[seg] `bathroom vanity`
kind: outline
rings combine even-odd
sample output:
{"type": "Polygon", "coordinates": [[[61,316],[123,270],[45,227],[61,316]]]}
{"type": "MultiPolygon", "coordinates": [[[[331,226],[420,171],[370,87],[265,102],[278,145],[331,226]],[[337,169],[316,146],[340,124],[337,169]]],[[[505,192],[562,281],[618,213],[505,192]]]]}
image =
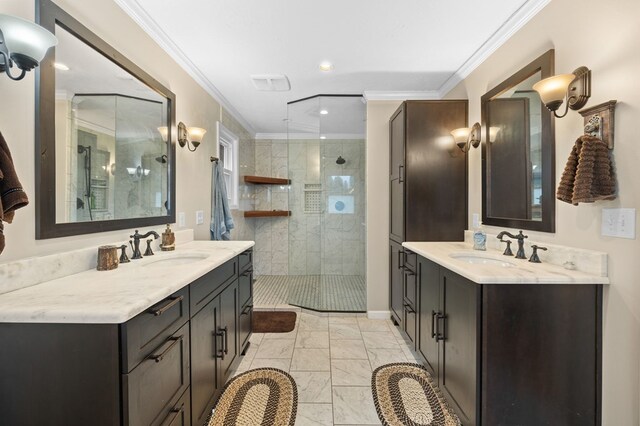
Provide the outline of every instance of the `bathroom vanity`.
{"type": "Polygon", "coordinates": [[[253,279],[251,242],[196,242],[181,245],[178,251],[160,254],[127,264],[108,272],[87,271],[0,295],[0,338],[4,342],[0,348],[0,393],[3,403],[2,424],[19,425],[59,424],[72,425],[203,425],[233,369],[248,346],[251,330],[253,279]]]}
{"type": "Polygon", "coordinates": [[[443,393],[465,426],[482,425],[601,425],[602,286],[609,282],[606,277],[578,271],[571,271],[549,263],[536,264],[506,256],[495,250],[484,252],[473,251],[468,243],[456,242],[405,243],[399,266],[404,276],[402,289],[404,303],[402,329],[443,393]]]}

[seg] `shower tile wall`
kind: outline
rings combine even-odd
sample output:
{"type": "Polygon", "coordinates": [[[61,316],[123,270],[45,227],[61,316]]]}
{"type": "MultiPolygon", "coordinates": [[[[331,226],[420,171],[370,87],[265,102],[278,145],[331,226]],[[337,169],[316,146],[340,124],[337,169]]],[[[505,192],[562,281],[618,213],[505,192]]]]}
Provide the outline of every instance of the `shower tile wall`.
{"type": "Polygon", "coordinates": [[[255,140],[250,133],[245,130],[243,126],[226,111],[222,109],[221,121],[223,125],[239,138],[239,151],[238,155],[239,171],[239,209],[235,209],[231,211],[235,227],[231,233],[232,240],[251,241],[255,240],[255,229],[256,223],[254,219],[248,219],[244,218],[244,210],[254,210],[255,200],[255,190],[254,185],[246,185],[243,178],[246,175],[255,175],[255,159],[256,149],[255,140]]]}
{"type": "Polygon", "coordinates": [[[365,240],[364,224],[365,220],[365,187],[364,140],[329,140],[320,142],[312,140],[291,140],[289,145],[291,186],[290,207],[292,214],[289,223],[289,275],[364,275],[365,266],[364,262],[365,240]],[[305,212],[305,184],[320,185],[321,194],[320,213],[305,212]],[[343,213],[329,205],[330,201],[342,203],[344,208],[343,212],[348,211],[353,207],[352,213],[343,213]],[[341,166],[335,162],[340,155],[346,160],[341,166]]]}
{"type": "MultiPolygon", "coordinates": [[[[283,217],[249,219],[255,223],[254,269],[257,275],[288,275],[289,267],[289,218],[283,217]]],[[[287,140],[255,140],[255,175],[262,176],[285,178],[289,177],[288,165],[287,140]]],[[[264,185],[255,185],[255,210],[289,210],[288,191],[288,186],[264,185]]]]}

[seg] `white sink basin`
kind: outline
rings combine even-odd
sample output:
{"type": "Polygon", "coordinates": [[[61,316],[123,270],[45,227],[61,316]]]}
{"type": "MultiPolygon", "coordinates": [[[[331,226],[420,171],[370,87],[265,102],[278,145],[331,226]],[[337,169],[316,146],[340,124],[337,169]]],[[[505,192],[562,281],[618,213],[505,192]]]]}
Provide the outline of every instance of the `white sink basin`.
{"type": "Polygon", "coordinates": [[[515,264],[505,260],[485,255],[476,254],[472,253],[454,253],[449,255],[451,257],[455,259],[463,261],[470,264],[476,264],[497,266],[499,267],[508,268],[516,266],[515,264]]]}
{"type": "Polygon", "coordinates": [[[174,266],[188,264],[200,261],[205,259],[210,256],[207,254],[192,253],[188,254],[184,254],[167,257],[153,261],[144,265],[146,267],[152,266],[157,267],[174,266]]]}

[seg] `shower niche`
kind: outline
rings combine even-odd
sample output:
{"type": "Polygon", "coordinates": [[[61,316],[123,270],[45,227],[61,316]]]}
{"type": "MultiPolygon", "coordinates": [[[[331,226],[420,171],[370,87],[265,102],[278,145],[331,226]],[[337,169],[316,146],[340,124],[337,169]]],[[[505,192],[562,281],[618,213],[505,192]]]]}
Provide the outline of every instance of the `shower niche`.
{"type": "Polygon", "coordinates": [[[289,304],[321,311],[344,311],[357,312],[366,311],[365,254],[365,151],[366,105],[362,96],[340,95],[320,95],[288,103],[287,127],[288,169],[290,181],[288,206],[290,210],[288,252],[289,304]]]}

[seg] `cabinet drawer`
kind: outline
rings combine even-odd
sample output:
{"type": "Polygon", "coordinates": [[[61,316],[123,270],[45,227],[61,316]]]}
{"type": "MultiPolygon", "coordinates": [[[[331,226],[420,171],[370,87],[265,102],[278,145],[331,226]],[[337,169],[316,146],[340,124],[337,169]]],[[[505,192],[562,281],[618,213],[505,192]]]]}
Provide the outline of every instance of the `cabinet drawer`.
{"type": "Polygon", "coordinates": [[[244,272],[240,274],[238,283],[239,287],[239,305],[241,308],[247,305],[252,298],[253,292],[253,269],[249,269],[244,272]]]}
{"type": "Polygon", "coordinates": [[[123,399],[125,420],[124,424],[130,426],[143,426],[159,424],[166,419],[170,411],[185,392],[189,386],[189,323],[185,325],[154,350],[147,358],[130,373],[123,375],[123,399]]]}
{"type": "Polygon", "coordinates": [[[160,421],[158,423],[154,423],[153,426],[191,426],[190,392],[188,388],[177,403],[169,405],[161,414],[159,417],[160,421]]]}
{"type": "Polygon", "coordinates": [[[252,249],[250,249],[238,255],[239,271],[239,272],[243,272],[247,269],[251,269],[253,262],[253,253],[252,249]]]}
{"type": "Polygon", "coordinates": [[[405,302],[404,313],[404,321],[405,331],[410,340],[415,343],[416,339],[416,314],[415,310],[412,306],[405,302]]]}
{"type": "Polygon", "coordinates": [[[253,310],[252,301],[250,300],[249,302],[241,311],[239,319],[239,339],[240,345],[239,349],[241,353],[246,345],[250,336],[252,328],[252,318],[253,310]]]}
{"type": "Polygon", "coordinates": [[[122,357],[121,372],[125,373],[129,372],[144,359],[187,321],[189,317],[189,291],[187,286],[148,309],[121,326],[122,357]]]}
{"type": "Polygon", "coordinates": [[[236,278],[238,273],[238,258],[235,257],[192,283],[190,286],[190,305],[191,316],[194,315],[216,296],[217,291],[222,289],[222,286],[236,278]]]}

